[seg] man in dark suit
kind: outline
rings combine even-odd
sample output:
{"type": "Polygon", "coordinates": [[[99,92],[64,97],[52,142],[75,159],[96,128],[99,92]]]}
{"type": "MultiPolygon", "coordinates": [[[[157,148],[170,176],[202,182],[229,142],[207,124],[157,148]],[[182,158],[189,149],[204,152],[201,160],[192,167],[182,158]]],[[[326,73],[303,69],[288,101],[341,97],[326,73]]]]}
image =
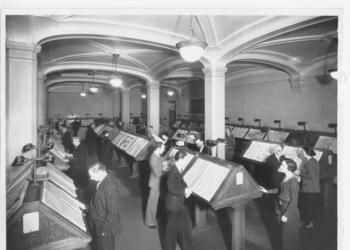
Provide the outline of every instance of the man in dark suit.
{"type": "Polygon", "coordinates": [[[189,216],[184,204],[185,197],[190,197],[191,191],[187,187],[183,179],[182,174],[183,171],[186,166],[185,158],[186,154],[183,150],[179,150],[175,155],[174,165],[171,169],[169,173],[167,182],[168,192],[165,203],[167,212],[167,221],[165,231],[165,246],[164,250],[175,250],[176,248],[177,239],[178,239],[183,250],[194,250],[190,228],[190,221],[189,216]]]}
{"type": "Polygon", "coordinates": [[[122,227],[119,214],[118,187],[116,178],[112,175],[107,173],[106,168],[101,162],[98,162],[89,166],[89,173],[91,180],[97,181],[97,189],[90,203],[89,210],[89,219],[92,235],[96,250],[115,250],[119,249],[116,241],[117,237],[122,231],[122,227]]]}
{"type": "Polygon", "coordinates": [[[272,149],[272,154],[266,158],[265,163],[265,174],[266,172],[265,179],[267,180],[264,186],[267,189],[271,189],[278,188],[278,187],[280,183],[283,179],[284,175],[277,171],[280,165],[280,158],[282,155],[282,149],[280,145],[275,145],[272,149]]]}
{"type": "Polygon", "coordinates": [[[104,130],[101,137],[100,151],[98,155],[100,156],[99,160],[105,165],[108,170],[112,170],[113,165],[112,160],[113,156],[112,149],[113,148],[111,143],[109,142],[108,137],[109,134],[108,131],[104,130]]]}
{"type": "MultiPolygon", "coordinates": [[[[264,175],[262,179],[264,180],[263,182],[263,186],[267,189],[273,189],[278,188],[284,177],[284,174],[279,172],[278,171],[281,161],[281,157],[283,152],[281,146],[279,145],[275,145],[272,149],[272,154],[266,158],[265,163],[264,175]]],[[[278,196],[277,194],[273,194],[272,193],[266,195],[267,201],[267,206],[268,216],[270,216],[272,220],[278,213],[279,209],[278,200],[278,196]]]]}
{"type": "Polygon", "coordinates": [[[75,119],[71,124],[72,129],[73,133],[73,136],[78,136],[78,132],[81,125],[81,122],[79,120],[75,119]]]}
{"type": "Polygon", "coordinates": [[[73,157],[69,161],[70,167],[67,171],[67,173],[74,181],[74,182],[78,189],[78,196],[80,200],[84,202],[88,200],[88,197],[86,193],[88,185],[89,185],[89,180],[87,166],[92,163],[88,161],[87,147],[86,147],[85,143],[81,141],[79,137],[73,137],[73,141],[74,149],[72,153],[73,157]]]}
{"type": "Polygon", "coordinates": [[[198,149],[199,153],[209,155],[211,156],[212,154],[211,149],[207,146],[205,145],[203,140],[199,138],[198,137],[195,141],[195,143],[198,149]]]}
{"type": "Polygon", "coordinates": [[[61,139],[62,141],[62,145],[64,146],[65,152],[70,153],[72,153],[74,149],[74,146],[72,140],[72,136],[70,132],[67,128],[68,127],[62,126],[61,129],[63,134],[61,139]]]}

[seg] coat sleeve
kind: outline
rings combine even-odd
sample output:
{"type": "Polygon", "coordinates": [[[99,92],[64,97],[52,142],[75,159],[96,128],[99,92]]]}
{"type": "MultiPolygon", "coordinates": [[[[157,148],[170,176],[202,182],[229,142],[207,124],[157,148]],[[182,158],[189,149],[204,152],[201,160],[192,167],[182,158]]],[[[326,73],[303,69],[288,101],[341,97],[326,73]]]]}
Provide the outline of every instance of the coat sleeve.
{"type": "MultiPolygon", "coordinates": [[[[169,194],[180,195],[184,193],[184,189],[181,186],[178,179],[176,174],[173,171],[169,173],[167,183],[168,189],[169,194]]],[[[175,167],[174,165],[173,167],[175,167]]]]}
{"type": "Polygon", "coordinates": [[[297,205],[298,203],[299,185],[297,181],[297,180],[291,182],[289,193],[290,191],[290,200],[287,207],[284,212],[283,215],[287,217],[288,218],[290,212],[295,209],[298,209],[297,205]]]}
{"type": "Polygon", "coordinates": [[[316,173],[316,164],[318,164],[316,161],[315,165],[311,163],[313,162],[308,161],[304,166],[302,171],[301,172],[301,176],[302,178],[312,180],[317,178],[316,173]]]}
{"type": "Polygon", "coordinates": [[[111,232],[117,217],[119,212],[118,203],[118,191],[116,185],[112,185],[108,186],[105,193],[106,211],[106,215],[101,225],[101,233],[107,233],[111,232]]]}

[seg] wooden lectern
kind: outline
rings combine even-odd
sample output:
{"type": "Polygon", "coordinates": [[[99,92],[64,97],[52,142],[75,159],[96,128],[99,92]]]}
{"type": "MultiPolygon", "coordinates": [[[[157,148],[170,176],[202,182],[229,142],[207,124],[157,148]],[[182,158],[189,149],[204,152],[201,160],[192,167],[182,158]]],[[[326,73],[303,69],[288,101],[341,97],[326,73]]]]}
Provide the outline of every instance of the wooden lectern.
{"type": "Polygon", "coordinates": [[[35,250],[58,249],[67,250],[87,247],[91,239],[85,221],[83,213],[84,205],[69,194],[75,190],[69,178],[53,166],[50,166],[48,170],[49,178],[43,181],[33,182],[29,174],[25,172],[17,178],[8,186],[7,193],[7,248],[13,250],[18,250],[31,249],[35,250]]]}
{"type": "MultiPolygon", "coordinates": [[[[187,185],[192,191],[194,196],[199,199],[212,206],[215,210],[227,207],[232,219],[232,227],[231,250],[243,250],[245,237],[245,206],[250,200],[263,196],[257,184],[243,166],[235,163],[225,161],[214,157],[202,155],[186,149],[182,149],[188,152],[189,156],[187,160],[188,163],[183,174],[183,177],[187,185]]],[[[167,154],[167,158],[172,158],[180,148],[173,147],[167,154]]]]}

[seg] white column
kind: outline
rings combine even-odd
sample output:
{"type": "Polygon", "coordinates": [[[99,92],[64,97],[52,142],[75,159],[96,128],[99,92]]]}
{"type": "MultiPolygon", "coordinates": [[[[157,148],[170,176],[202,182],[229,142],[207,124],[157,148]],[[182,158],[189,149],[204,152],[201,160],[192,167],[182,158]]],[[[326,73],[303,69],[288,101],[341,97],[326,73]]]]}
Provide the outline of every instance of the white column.
{"type": "MultiPolygon", "coordinates": [[[[32,44],[9,42],[6,45],[6,93],[6,116],[7,120],[6,139],[7,153],[6,158],[7,166],[9,167],[16,155],[20,154],[23,146],[27,143],[37,144],[36,137],[37,139],[37,54],[40,50],[39,46],[32,44]]],[[[11,179],[14,177],[10,172],[7,177],[11,179]]]]}
{"type": "MultiPolygon", "coordinates": [[[[221,67],[219,68],[205,68],[203,71],[205,75],[205,138],[210,139],[225,138],[225,77],[226,67],[221,67]]],[[[218,146],[218,157],[225,159],[225,150],[218,146]]]]}
{"type": "Polygon", "coordinates": [[[130,90],[128,89],[124,89],[123,91],[122,89],[121,98],[122,102],[121,103],[121,118],[124,123],[128,126],[129,126],[130,114],[130,90]]]}
{"type": "Polygon", "coordinates": [[[154,83],[150,83],[147,90],[148,90],[147,98],[148,104],[148,125],[153,127],[153,130],[154,134],[158,135],[159,134],[160,116],[160,84],[157,82],[152,82],[154,83]]]}
{"type": "Polygon", "coordinates": [[[45,83],[45,76],[41,74],[39,74],[37,78],[37,121],[38,125],[45,125],[47,122],[47,112],[48,108],[47,104],[47,89],[45,83]]]}

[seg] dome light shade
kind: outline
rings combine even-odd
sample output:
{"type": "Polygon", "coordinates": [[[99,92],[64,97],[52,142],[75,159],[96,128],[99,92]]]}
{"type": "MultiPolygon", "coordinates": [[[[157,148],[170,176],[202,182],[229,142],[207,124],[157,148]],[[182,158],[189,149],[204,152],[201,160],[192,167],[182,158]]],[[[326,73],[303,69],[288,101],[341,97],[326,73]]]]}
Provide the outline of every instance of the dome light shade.
{"type": "Polygon", "coordinates": [[[146,99],[147,95],[146,97],[146,94],[142,94],[141,97],[142,99],[146,99]]]}
{"type": "Polygon", "coordinates": [[[120,78],[116,77],[115,77],[111,79],[110,82],[111,85],[116,88],[119,87],[123,86],[122,85],[122,80],[120,78]]]}
{"type": "Polygon", "coordinates": [[[85,92],[81,92],[80,95],[80,96],[85,97],[86,95],[86,93],[85,92]]]}
{"type": "Polygon", "coordinates": [[[98,90],[99,89],[95,87],[91,87],[90,90],[92,93],[96,93],[98,90]]]}
{"type": "Polygon", "coordinates": [[[181,56],[185,61],[192,62],[199,60],[203,54],[206,47],[208,46],[207,43],[201,41],[191,40],[187,40],[189,41],[184,41],[176,44],[176,46],[179,50],[181,56]]]}
{"type": "Polygon", "coordinates": [[[340,75],[338,71],[336,70],[329,70],[329,73],[332,78],[336,80],[338,80],[340,77],[340,75]]]}
{"type": "Polygon", "coordinates": [[[174,91],[170,90],[167,92],[168,96],[173,96],[174,95],[174,91]]]}

